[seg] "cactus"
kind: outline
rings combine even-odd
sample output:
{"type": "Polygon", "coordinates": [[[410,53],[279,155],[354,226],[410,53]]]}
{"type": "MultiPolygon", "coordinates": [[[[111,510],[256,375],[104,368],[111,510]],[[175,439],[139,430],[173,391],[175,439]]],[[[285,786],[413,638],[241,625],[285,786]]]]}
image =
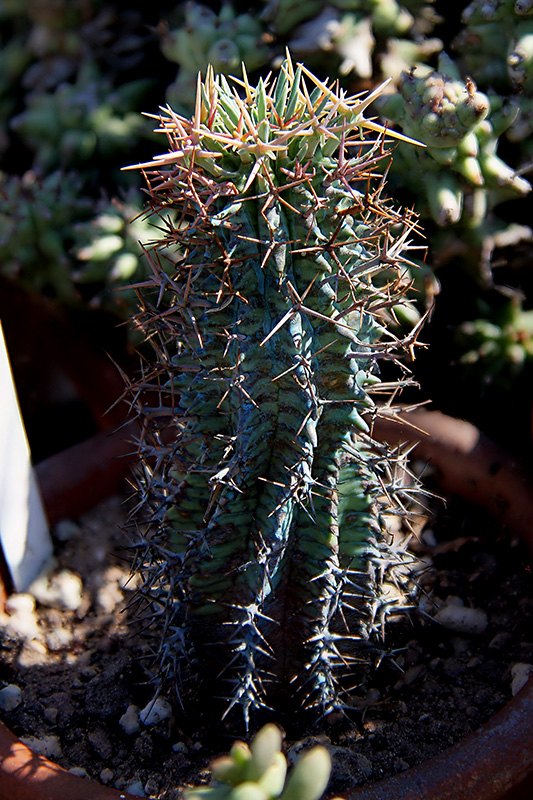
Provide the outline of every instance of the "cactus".
{"type": "MultiPolygon", "coordinates": [[[[240,706],[247,724],[251,712],[272,703],[280,709],[295,693],[304,706],[323,713],[344,706],[343,689],[361,679],[370,646],[389,612],[400,607],[409,572],[405,541],[392,541],[381,512],[392,503],[395,513],[405,514],[396,457],[372,440],[369,416],[378,412],[373,394],[387,391],[376,371],[380,359],[398,359],[402,345],[387,329],[388,310],[400,301],[415,217],[398,212],[382,198],[383,181],[371,188],[375,164],[383,157],[383,128],[363,114],[377,92],[364,99],[337,94],[300,65],[295,70],[289,57],[273,82],[237,80],[244,97],[209,69],[205,82],[199,84],[194,117],[189,120],[168,109],[160,114],[160,129],[170,140],[170,152],[138,166],[147,174],[152,207],[167,230],[150,255],[154,277],[144,283],[138,323],[155,349],[155,364],[134,390],[135,398],[149,392],[139,411],[145,433],[139,444],[144,473],[139,492],[152,529],[139,543],[139,568],[145,577],[145,591],[165,620],[159,660],[174,676],[183,703],[198,692],[226,698],[226,712],[240,706]],[[163,266],[177,246],[181,251],[175,274],[168,277],[163,266]],[[166,218],[167,208],[175,210],[176,226],[166,218]],[[154,404],[153,387],[160,385],[159,401],[154,404]],[[355,145],[356,155],[348,157],[346,146],[355,145]]],[[[410,335],[404,346],[411,351],[417,332],[410,335]]]]}
{"type": "Polygon", "coordinates": [[[257,733],[249,747],[243,742],[235,742],[228,756],[216,759],[210,764],[214,780],[208,787],[199,787],[184,791],[184,800],[275,800],[319,800],[327,786],[331,768],[331,761],[328,751],[323,746],[317,745],[299,757],[286,782],[287,762],[281,750],[282,738],[279,730],[274,724],[267,724],[257,733]]]}

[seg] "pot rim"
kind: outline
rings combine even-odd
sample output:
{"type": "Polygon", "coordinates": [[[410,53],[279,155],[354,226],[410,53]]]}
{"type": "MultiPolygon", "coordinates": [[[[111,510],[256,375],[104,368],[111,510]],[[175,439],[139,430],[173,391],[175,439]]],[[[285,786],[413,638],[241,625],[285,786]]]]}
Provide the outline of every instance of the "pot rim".
{"type": "MultiPolygon", "coordinates": [[[[508,792],[533,776],[533,677],[499,712],[488,721],[462,740],[427,761],[381,781],[368,784],[346,794],[346,800],[475,800],[498,800],[505,797],[508,792]]],[[[533,788],[530,779],[523,798],[532,796],[533,788]]]]}
{"type": "Polygon", "coordinates": [[[88,778],[73,774],[43,756],[36,753],[14,735],[4,723],[0,722],[0,800],[134,800],[133,795],[98,783],[88,778]]]}
{"type": "MultiPolygon", "coordinates": [[[[499,800],[517,786],[521,799],[520,784],[527,780],[524,798],[532,796],[533,787],[533,675],[525,687],[486,723],[458,743],[425,762],[386,779],[361,786],[346,794],[346,800],[480,800],[499,800]]],[[[439,473],[444,490],[489,508],[502,524],[521,537],[533,553],[533,484],[519,463],[468,423],[437,412],[418,409],[394,418],[381,417],[374,421],[374,436],[395,445],[399,441],[412,444],[418,456],[430,462],[439,473]]],[[[133,800],[131,795],[70,773],[43,756],[35,754],[0,721],[0,800],[133,800]]],[[[116,456],[124,455],[124,440],[117,436],[105,439],[105,454],[114,475],[117,470],[116,456]],[[116,454],[111,454],[115,442],[116,454]]],[[[57,490],[49,499],[43,491],[45,504],[50,508],[58,495],[57,490]]],[[[124,475],[130,467],[122,457],[122,468],[124,475]]],[[[102,435],[98,434],[93,445],[102,444],[102,435]]],[[[68,452],[67,461],[72,464],[72,452],[68,452]]],[[[82,442],[85,449],[91,446],[82,442]]]]}

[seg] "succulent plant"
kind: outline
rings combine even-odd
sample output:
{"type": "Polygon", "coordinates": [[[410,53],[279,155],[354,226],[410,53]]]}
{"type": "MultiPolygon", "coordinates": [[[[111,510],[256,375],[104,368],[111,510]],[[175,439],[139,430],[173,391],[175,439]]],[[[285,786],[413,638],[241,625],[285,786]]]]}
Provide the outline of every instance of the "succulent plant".
{"type": "MultiPolygon", "coordinates": [[[[460,232],[460,247],[471,251],[468,259],[484,281],[491,281],[490,261],[495,239],[507,227],[492,212],[497,205],[506,200],[527,195],[531,189],[531,185],[503,160],[497,153],[500,136],[514,121],[517,111],[497,95],[487,95],[479,91],[471,78],[461,79],[456,66],[446,54],[440,54],[438,71],[422,66],[402,74],[397,92],[380,98],[379,109],[383,115],[398,124],[407,135],[417,138],[428,146],[423,150],[411,148],[399,143],[390,174],[415,196],[415,207],[422,217],[430,217],[442,228],[457,226],[460,232]]],[[[445,253],[457,254],[458,236],[452,230],[451,235],[435,235],[432,242],[442,263],[445,253]]]]}
{"type": "Polygon", "coordinates": [[[228,756],[218,758],[210,764],[214,780],[208,787],[198,787],[184,791],[184,800],[273,800],[278,797],[282,800],[319,800],[327,786],[331,768],[331,761],[328,751],[321,745],[314,746],[299,757],[286,780],[287,762],[281,750],[282,740],[280,730],[274,724],[267,724],[258,732],[249,746],[243,742],[235,742],[228,756]]]}
{"type": "Polygon", "coordinates": [[[68,169],[90,165],[94,169],[97,162],[101,170],[106,161],[125,149],[131,149],[147,131],[145,121],[132,109],[147,90],[147,81],[140,80],[126,84],[116,89],[104,79],[93,62],[87,60],[81,67],[75,83],[62,83],[54,92],[36,94],[29,97],[25,110],[11,120],[11,126],[24,143],[34,152],[34,168],[47,173],[59,168],[68,169]]]}
{"type": "Polygon", "coordinates": [[[499,308],[490,307],[486,302],[478,301],[479,318],[461,323],[457,328],[454,338],[462,353],[458,360],[459,366],[471,372],[477,372],[482,387],[497,384],[507,389],[511,389],[517,377],[528,363],[533,364],[533,310],[524,310],[523,299],[514,293],[509,296],[500,298],[499,308]]]}
{"type": "Polygon", "coordinates": [[[341,75],[353,74],[362,79],[370,79],[373,74],[373,60],[375,41],[369,15],[342,11],[329,5],[323,5],[320,13],[291,32],[287,39],[292,51],[318,67],[323,67],[326,60],[332,62],[341,75]]]}
{"type": "Polygon", "coordinates": [[[474,75],[479,85],[498,93],[514,106],[515,116],[505,135],[513,142],[523,142],[524,153],[530,158],[529,139],[533,130],[533,3],[527,0],[475,0],[463,10],[462,17],[463,27],[452,44],[458,55],[458,61],[463,72],[474,75]]]}
{"type": "Polygon", "coordinates": [[[180,68],[176,79],[167,89],[167,100],[175,108],[188,111],[193,107],[196,90],[196,83],[198,72],[205,72],[206,66],[210,63],[217,72],[228,75],[238,70],[242,61],[246,64],[249,71],[263,66],[270,60],[270,50],[264,38],[264,29],[257,17],[250,13],[237,14],[230,3],[224,3],[218,14],[207,6],[194,2],[190,2],[185,5],[184,18],[181,26],[170,29],[164,29],[161,41],[161,49],[167,59],[178,64],[180,68]]]}
{"type": "Polygon", "coordinates": [[[0,174],[0,269],[3,275],[37,292],[43,292],[68,303],[77,302],[80,298],[73,281],[73,260],[69,254],[70,249],[74,242],[73,225],[91,216],[93,208],[92,201],[81,193],[81,182],[76,175],[55,172],[41,179],[34,171],[28,171],[22,177],[0,174]]]}
{"type": "MultiPolygon", "coordinates": [[[[413,2],[410,9],[395,0],[332,0],[328,4],[318,3],[297,4],[292,0],[267,0],[261,16],[269,25],[269,29],[275,40],[280,39],[288,44],[292,52],[301,56],[317,66],[325,67],[330,75],[333,58],[341,75],[353,74],[361,79],[376,78],[375,68],[384,57],[388,67],[394,66],[394,75],[409,67],[424,54],[436,52],[443,46],[439,39],[423,40],[433,27],[437,19],[428,3],[413,2]]],[[[392,77],[393,73],[389,72],[386,77],[392,77]]]]}
{"type": "Polygon", "coordinates": [[[285,44],[294,53],[331,75],[333,68],[341,75],[352,74],[361,79],[377,78],[375,67],[383,61],[380,75],[396,76],[422,58],[428,57],[442,48],[442,41],[426,38],[438,19],[429,3],[414,1],[407,6],[394,0],[332,0],[326,4],[319,2],[297,3],[292,0],[265,0],[258,12],[239,13],[230,2],[225,2],[218,14],[205,5],[191,1],[186,4],[182,24],[163,29],[161,48],[166,58],[179,64],[180,68],[176,80],[167,88],[167,99],[171,106],[185,113],[190,112],[194,102],[197,72],[204,73],[208,62],[218,72],[228,75],[237,71],[243,61],[250,72],[268,64],[285,44]]]}
{"type": "Polygon", "coordinates": [[[103,200],[98,203],[84,193],[82,180],[75,174],[57,171],[43,177],[30,170],[22,176],[0,174],[0,244],[1,274],[35,292],[54,297],[68,305],[86,303],[92,307],[103,307],[122,317],[130,317],[137,305],[137,295],[128,285],[145,278],[151,268],[140,243],[142,239],[148,248],[150,238],[156,235],[155,221],[148,218],[138,203],[138,189],[123,200],[103,200]]]}
{"type": "Polygon", "coordinates": [[[21,2],[9,2],[0,4],[0,15],[9,48],[16,51],[19,59],[24,59],[25,70],[20,83],[12,84],[11,89],[20,103],[21,90],[34,93],[41,90],[51,90],[61,82],[72,78],[82,58],[86,54],[87,42],[86,24],[95,13],[98,0],[58,0],[49,3],[38,0],[21,0],[21,2]]]}
{"type": "MultiPolygon", "coordinates": [[[[144,248],[150,249],[150,239],[157,237],[159,217],[146,214],[139,204],[137,190],[130,190],[124,200],[116,199],[100,201],[94,216],[73,226],[75,243],[71,250],[76,260],[72,275],[74,282],[79,286],[91,284],[95,289],[91,296],[91,305],[105,307],[126,318],[136,311],[137,295],[131,285],[144,279],[151,270],[144,248]]],[[[175,266],[169,263],[169,271],[175,266]]]]}
{"type": "Polygon", "coordinates": [[[522,71],[528,69],[527,42],[522,40],[530,28],[533,14],[533,4],[528,0],[475,0],[464,8],[461,17],[463,26],[452,44],[466,69],[474,70],[477,80],[484,85],[492,85],[495,90],[504,91],[513,82],[517,85],[523,85],[525,76],[522,71]]]}
{"type": "Polygon", "coordinates": [[[262,18],[269,23],[273,30],[279,35],[284,36],[292,32],[300,25],[310,19],[317,16],[323,10],[324,4],[318,0],[312,0],[305,4],[300,3],[295,0],[265,0],[261,14],[262,18]]]}
{"type": "Polygon", "coordinates": [[[20,79],[31,58],[25,49],[22,37],[14,35],[12,38],[0,39],[0,153],[6,150],[9,144],[9,120],[13,115],[17,107],[17,94],[13,90],[13,86],[17,86],[20,79]]]}
{"type": "Polygon", "coordinates": [[[461,81],[450,59],[441,59],[441,70],[421,69],[403,73],[398,93],[383,98],[380,107],[383,114],[398,123],[409,136],[416,136],[428,147],[422,151],[402,147],[402,155],[409,163],[400,167],[413,185],[422,183],[433,218],[441,226],[458,222],[462,217],[468,226],[474,227],[485,217],[488,206],[487,189],[495,194],[494,203],[513,194],[517,196],[527,194],[531,188],[528,182],[516,174],[496,153],[498,138],[502,130],[512,122],[514,114],[507,115],[496,98],[492,110],[490,98],[479,91],[472,80],[461,81]],[[481,200],[465,209],[464,196],[468,190],[473,191],[481,187],[485,190],[480,194],[481,200]]]}
{"type": "Polygon", "coordinates": [[[379,410],[374,395],[397,391],[398,385],[380,381],[377,364],[413,351],[417,329],[402,342],[387,328],[393,306],[401,303],[416,217],[399,211],[383,197],[384,183],[374,169],[384,155],[384,128],[363,114],[380,89],[364,98],[338,94],[288,57],[277,78],[251,86],[245,73],[233,87],[209,68],[204,84],[199,82],[194,114],[191,120],[167,108],[157,119],[171,150],[138,167],[147,175],[151,205],[166,228],[150,255],[153,275],[139,287],[142,305],[137,322],[154,348],[153,369],[146,362],[140,383],[132,389],[142,423],[139,515],[150,523],[137,548],[152,625],[160,615],[164,628],[159,648],[160,665],[173,676],[182,703],[208,697],[207,712],[213,713],[214,697],[225,697],[226,713],[239,706],[247,724],[251,713],[271,704],[280,712],[294,701],[321,714],[350,703],[343,692],[360,681],[387,615],[405,605],[411,560],[404,540],[390,537],[383,511],[406,516],[398,453],[372,440],[371,419],[379,410]],[[181,254],[170,277],[165,265],[178,247],[181,254]],[[177,215],[175,224],[166,216],[169,208],[177,215]]]}

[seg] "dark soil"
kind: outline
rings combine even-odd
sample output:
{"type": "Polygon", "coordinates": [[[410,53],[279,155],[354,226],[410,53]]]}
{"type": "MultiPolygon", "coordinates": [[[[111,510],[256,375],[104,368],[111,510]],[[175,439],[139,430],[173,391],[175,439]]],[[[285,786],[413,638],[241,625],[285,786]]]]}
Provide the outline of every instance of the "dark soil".
{"type": "MultiPolygon", "coordinates": [[[[425,529],[415,549],[435,567],[424,578],[423,608],[390,624],[387,645],[393,657],[384,659],[359,699],[353,720],[330,719],[297,741],[285,741],[290,760],[302,748],[319,740],[329,747],[334,761],[329,792],[341,794],[364,782],[388,776],[430,758],[476,729],[510,699],[517,664],[533,664],[533,599],[530,562],[520,543],[502,534],[481,511],[452,500],[425,529]],[[469,635],[443,627],[430,617],[449,598],[486,614],[485,630],[469,635]]],[[[134,589],[128,584],[128,564],[120,554],[127,541],[119,527],[127,515],[122,498],[114,498],[77,521],[60,524],[57,530],[55,575],[66,570],[82,578],[81,598],[75,610],[55,607],[65,604],[42,596],[36,607],[37,629],[22,635],[13,616],[2,617],[0,680],[21,688],[21,701],[15,709],[1,712],[5,722],[18,736],[39,738],[37,745],[67,769],[75,769],[112,786],[163,800],[181,798],[181,787],[207,781],[209,759],[229,749],[231,742],[226,732],[216,743],[201,730],[182,729],[179,714],[127,734],[119,722],[129,706],[146,707],[155,693],[142,666],[149,646],[128,628],[125,610],[134,589]]]]}

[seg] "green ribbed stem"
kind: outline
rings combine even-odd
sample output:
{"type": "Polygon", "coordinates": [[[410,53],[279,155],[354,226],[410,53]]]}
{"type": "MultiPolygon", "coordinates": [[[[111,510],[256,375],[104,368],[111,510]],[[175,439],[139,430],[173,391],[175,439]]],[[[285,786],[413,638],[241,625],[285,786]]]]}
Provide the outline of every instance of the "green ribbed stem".
{"type": "Polygon", "coordinates": [[[154,280],[143,288],[144,305],[138,321],[154,344],[162,408],[141,411],[148,431],[140,449],[151,475],[142,487],[154,526],[141,560],[150,592],[163,605],[166,630],[160,655],[178,677],[190,675],[210,696],[225,695],[227,707],[242,706],[246,722],[252,709],[297,693],[302,703],[327,711],[343,705],[337,676],[362,657],[380,605],[381,588],[375,576],[385,553],[391,568],[404,560],[390,542],[379,513],[387,459],[373,452],[363,412],[376,409],[367,389],[378,383],[377,360],[399,348],[383,325],[385,310],[398,302],[402,288],[380,275],[402,272],[400,254],[408,248],[405,237],[414,223],[383,204],[378,193],[368,193],[368,184],[382,144],[361,144],[362,130],[380,128],[362,116],[368,100],[338,97],[308,73],[316,88],[310,93],[289,59],[271,88],[243,83],[244,99],[209,72],[199,92],[195,116],[190,122],[170,111],[160,121],[171,140],[171,153],[146,165],[153,206],[165,221],[165,209],[172,208],[176,223],[167,222],[157,251],[162,261],[168,248],[181,250],[175,274],[170,280],[154,261],[154,280]],[[359,142],[359,154],[348,160],[343,147],[359,142]],[[159,440],[159,428],[167,428],[167,445],[159,440]],[[396,240],[390,229],[391,221],[402,232],[396,240]]]}

